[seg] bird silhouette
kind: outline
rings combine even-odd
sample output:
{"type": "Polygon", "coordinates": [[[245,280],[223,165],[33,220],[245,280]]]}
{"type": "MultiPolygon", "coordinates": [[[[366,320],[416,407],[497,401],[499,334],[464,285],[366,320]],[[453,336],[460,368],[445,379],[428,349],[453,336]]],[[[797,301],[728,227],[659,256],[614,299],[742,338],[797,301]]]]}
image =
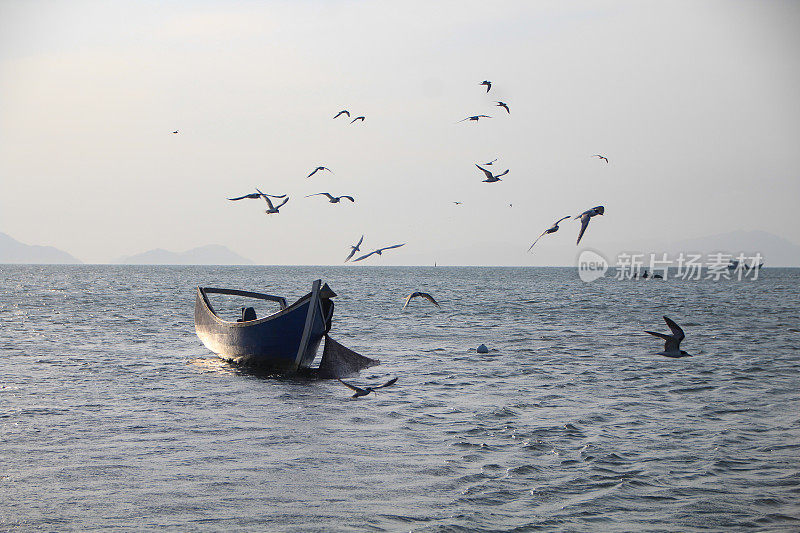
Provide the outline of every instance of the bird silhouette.
{"type": "Polygon", "coordinates": [[[489,162],[484,163],[485,166],[489,166],[491,165],[499,159],[495,158],[489,162]]]}
{"type": "Polygon", "coordinates": [[[348,119],[350,116],[350,112],[347,110],[340,110],[333,118],[335,119],[339,117],[339,116],[343,114],[347,115],[348,119]]]}
{"type": "Polygon", "coordinates": [[[385,383],[381,385],[373,387],[366,387],[362,388],[351,384],[337,378],[339,382],[340,382],[355,392],[352,398],[358,398],[356,397],[366,396],[370,393],[374,393],[378,389],[390,386],[397,382],[398,377],[394,377],[385,383]]]}
{"type": "Polygon", "coordinates": [[[306,177],[309,178],[319,171],[326,170],[332,173],[332,172],[329,168],[322,166],[318,166],[306,177]]]}
{"type": "Polygon", "coordinates": [[[478,85],[486,86],[486,90],[487,94],[490,90],[492,85],[492,82],[488,80],[484,80],[478,85]]]}
{"type": "Polygon", "coordinates": [[[363,234],[360,239],[356,245],[352,246],[351,245],[351,250],[345,261],[346,262],[352,258],[357,251],[360,251],[360,246],[362,243],[364,238],[363,234]]]}
{"type": "Polygon", "coordinates": [[[481,181],[491,183],[495,182],[500,181],[500,177],[508,173],[510,169],[508,169],[503,172],[499,174],[495,175],[490,171],[476,164],[475,166],[481,170],[485,175],[486,179],[481,181]]]}
{"type": "Polygon", "coordinates": [[[362,122],[365,120],[365,116],[357,116],[359,117],[355,117],[352,121],[351,119],[351,124],[357,122],[355,121],[361,120],[362,122]]]}
{"type": "Polygon", "coordinates": [[[664,320],[671,331],[673,335],[669,335],[645,330],[645,332],[662,339],[665,341],[664,351],[657,354],[672,358],[678,358],[691,356],[692,355],[680,349],[680,343],[685,337],[683,330],[673,321],[666,316],[663,316],[664,320]]]}
{"type": "Polygon", "coordinates": [[[305,196],[308,197],[319,195],[324,195],[328,197],[330,203],[339,203],[343,197],[344,198],[349,200],[354,203],[354,197],[346,195],[338,196],[334,196],[327,192],[321,192],[305,196]]]}
{"type": "Polygon", "coordinates": [[[555,233],[559,228],[559,223],[564,220],[565,220],[571,217],[567,216],[562,218],[557,221],[549,228],[542,233],[533,243],[529,248],[528,252],[530,252],[533,247],[540,238],[546,234],[555,233]]]}
{"type": "Polygon", "coordinates": [[[415,291],[406,297],[404,305],[402,309],[405,309],[408,305],[411,299],[416,297],[420,297],[424,298],[428,300],[438,307],[441,307],[436,300],[430,294],[425,292],[415,291]]]}
{"type": "Polygon", "coordinates": [[[600,159],[605,160],[606,164],[607,163],[609,162],[607,157],[604,156],[599,154],[595,154],[591,157],[597,157],[600,159]]]}
{"type": "Polygon", "coordinates": [[[404,246],[405,242],[401,244],[398,244],[377,249],[367,254],[361,256],[353,260],[353,262],[360,261],[365,259],[373,255],[373,254],[382,255],[382,252],[389,249],[392,249],[404,246]]]}
{"type": "Polygon", "coordinates": [[[180,132],[177,130],[173,131],[172,130],[171,134],[177,134],[180,132]]]}
{"type": "Polygon", "coordinates": [[[492,118],[491,116],[485,115],[477,115],[473,116],[470,116],[463,119],[457,122],[461,122],[469,120],[470,121],[474,121],[478,122],[480,118],[492,118]]]}
{"type": "Polygon", "coordinates": [[[501,101],[497,101],[497,107],[503,107],[510,115],[510,110],[507,104],[501,101]]]}
{"type": "Polygon", "coordinates": [[[235,201],[246,199],[257,199],[265,196],[273,198],[285,198],[287,195],[271,195],[265,194],[257,190],[258,192],[248,194],[238,197],[232,198],[228,198],[228,200],[235,201]]]}
{"type": "Polygon", "coordinates": [[[574,219],[580,218],[581,223],[581,227],[578,238],[576,244],[577,245],[580,241],[589,223],[591,218],[597,215],[604,215],[604,206],[597,206],[584,212],[579,215],[574,217],[574,219]]]}

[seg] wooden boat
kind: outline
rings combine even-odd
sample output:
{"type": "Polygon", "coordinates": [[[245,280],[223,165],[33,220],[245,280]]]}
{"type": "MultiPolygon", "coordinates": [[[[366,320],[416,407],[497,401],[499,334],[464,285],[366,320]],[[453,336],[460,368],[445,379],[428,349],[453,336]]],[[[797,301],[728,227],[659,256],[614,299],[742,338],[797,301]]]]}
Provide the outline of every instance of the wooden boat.
{"type": "Polygon", "coordinates": [[[260,293],[230,289],[198,287],[195,304],[195,327],[197,335],[207,348],[221,357],[232,362],[269,368],[279,372],[292,373],[311,366],[322,338],[330,331],[334,305],[331,299],[337,295],[326,284],[322,285],[320,280],[315,280],[311,291],[288,307],[284,298],[260,293]],[[275,313],[259,319],[252,307],[243,308],[242,318],[237,321],[227,321],[217,315],[208,299],[208,294],[224,294],[277,302],[281,309],[275,313]]]}

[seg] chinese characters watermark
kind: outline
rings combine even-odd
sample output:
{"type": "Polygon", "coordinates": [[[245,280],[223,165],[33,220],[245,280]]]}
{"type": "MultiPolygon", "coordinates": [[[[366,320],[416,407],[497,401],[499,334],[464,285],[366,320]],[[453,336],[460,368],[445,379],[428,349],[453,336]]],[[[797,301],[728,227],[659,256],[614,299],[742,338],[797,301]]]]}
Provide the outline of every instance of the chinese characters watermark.
{"type": "MultiPolygon", "coordinates": [[[[736,255],[718,252],[707,255],[681,252],[675,257],[671,257],[666,253],[620,253],[617,257],[615,279],[620,280],[642,278],[662,279],[705,280],[717,281],[734,279],[740,281],[747,279],[757,280],[763,264],[763,257],[759,252],[749,256],[742,253],[736,255]]],[[[604,276],[609,267],[608,261],[597,252],[586,250],[578,257],[579,276],[584,281],[589,282],[604,276]]]]}

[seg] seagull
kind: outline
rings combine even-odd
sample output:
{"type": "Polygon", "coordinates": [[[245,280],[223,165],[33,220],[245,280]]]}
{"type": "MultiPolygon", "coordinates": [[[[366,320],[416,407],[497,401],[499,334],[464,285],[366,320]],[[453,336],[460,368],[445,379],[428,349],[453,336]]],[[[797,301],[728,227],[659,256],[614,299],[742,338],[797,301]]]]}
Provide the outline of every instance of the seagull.
{"type": "Polygon", "coordinates": [[[336,197],[326,192],[322,192],[309,195],[305,197],[309,197],[317,195],[324,195],[328,197],[330,203],[339,203],[343,197],[344,198],[348,199],[352,202],[354,202],[354,198],[352,196],[344,195],[336,197]]]}
{"type": "Polygon", "coordinates": [[[383,251],[390,249],[397,248],[402,246],[406,243],[401,243],[403,244],[398,244],[381,248],[380,248],[353,260],[353,262],[359,261],[367,258],[374,254],[381,255],[383,251]]]}
{"type": "Polygon", "coordinates": [[[473,116],[470,116],[459,121],[457,122],[468,121],[466,120],[473,121],[479,121],[480,118],[492,118],[491,116],[485,115],[477,115],[473,116]]]}
{"type": "Polygon", "coordinates": [[[306,177],[309,178],[315,174],[318,171],[326,170],[332,173],[332,172],[329,168],[322,166],[318,166],[306,177]]]}
{"type": "Polygon", "coordinates": [[[507,104],[501,101],[497,101],[497,107],[503,107],[510,115],[510,110],[507,104]]]}
{"type": "Polygon", "coordinates": [[[373,392],[377,389],[387,387],[396,383],[398,378],[396,377],[379,386],[361,388],[343,381],[343,380],[337,378],[339,382],[356,392],[351,398],[356,398],[361,396],[365,396],[373,392]]]}
{"type": "Polygon", "coordinates": [[[356,245],[352,246],[351,247],[351,251],[345,260],[345,262],[346,262],[352,258],[357,251],[360,251],[360,246],[362,243],[364,238],[363,234],[360,239],[356,245]]]}
{"type": "Polygon", "coordinates": [[[172,134],[178,134],[179,132],[180,131],[176,130],[172,132],[170,133],[172,134]]]}
{"type": "Polygon", "coordinates": [[[463,202],[458,201],[454,201],[452,202],[456,205],[462,205],[463,202]]]}
{"type": "Polygon", "coordinates": [[[533,243],[529,248],[528,252],[530,252],[533,247],[540,238],[546,234],[554,233],[559,230],[559,223],[564,220],[565,220],[571,217],[567,216],[557,221],[549,228],[542,233],[533,243]]]}
{"type": "Polygon", "coordinates": [[[335,119],[339,117],[340,115],[345,114],[346,114],[349,119],[350,115],[350,114],[348,110],[340,110],[333,118],[335,119]]]}
{"type": "Polygon", "coordinates": [[[280,205],[274,206],[270,199],[269,200],[269,195],[264,194],[260,190],[256,189],[261,195],[267,203],[268,209],[264,212],[267,214],[279,214],[279,209],[289,201],[289,197],[286,197],[280,205]]]}
{"type": "Polygon", "coordinates": [[[499,174],[495,175],[490,171],[476,164],[476,168],[477,167],[485,174],[487,179],[481,181],[490,183],[494,182],[501,181],[499,177],[504,175],[508,173],[510,169],[508,169],[503,172],[499,174]]]}
{"type": "Polygon", "coordinates": [[[609,162],[607,157],[604,156],[599,154],[594,154],[593,157],[597,157],[601,159],[605,160],[606,164],[607,163],[609,162]]]}
{"type": "Polygon", "coordinates": [[[486,92],[488,93],[491,88],[492,82],[487,80],[483,80],[479,85],[485,85],[486,87],[486,92]]]}
{"type": "Polygon", "coordinates": [[[365,120],[365,116],[359,116],[355,118],[351,121],[351,124],[359,120],[361,120],[363,122],[365,120]]]}
{"type": "Polygon", "coordinates": [[[436,301],[430,294],[423,292],[416,291],[407,296],[405,300],[405,303],[402,309],[405,309],[408,305],[411,299],[417,297],[422,297],[428,300],[438,307],[441,307],[436,301]]]}
{"type": "Polygon", "coordinates": [[[666,316],[663,316],[664,320],[671,331],[673,335],[669,335],[645,330],[645,332],[665,340],[664,351],[657,354],[672,358],[678,358],[692,356],[685,351],[680,350],[680,343],[686,337],[683,331],[676,323],[666,316]]]}
{"type": "Polygon", "coordinates": [[[235,201],[246,199],[257,199],[263,196],[267,196],[273,198],[285,198],[287,195],[269,195],[259,192],[247,194],[239,197],[233,198],[228,198],[228,200],[235,201]]]}
{"type": "Polygon", "coordinates": [[[485,166],[489,166],[491,165],[499,159],[496,158],[492,160],[492,161],[484,163],[485,166]]]}
{"type": "Polygon", "coordinates": [[[588,225],[590,220],[593,216],[600,215],[604,215],[604,206],[597,206],[580,214],[580,215],[574,217],[574,219],[580,218],[581,222],[581,228],[576,244],[577,245],[580,241],[588,225]]]}

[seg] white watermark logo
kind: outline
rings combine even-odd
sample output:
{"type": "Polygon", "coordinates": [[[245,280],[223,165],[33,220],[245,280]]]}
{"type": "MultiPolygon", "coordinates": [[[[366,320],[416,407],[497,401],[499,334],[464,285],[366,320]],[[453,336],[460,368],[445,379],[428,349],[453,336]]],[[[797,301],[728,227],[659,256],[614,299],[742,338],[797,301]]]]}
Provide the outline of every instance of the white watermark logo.
{"type": "Polygon", "coordinates": [[[609,267],[608,261],[600,254],[591,250],[583,250],[578,257],[578,273],[581,280],[588,283],[593,281],[599,278],[604,277],[609,267]]]}
{"type": "MultiPolygon", "coordinates": [[[[763,264],[763,256],[759,253],[748,255],[741,253],[736,255],[720,252],[706,255],[682,252],[672,259],[667,253],[631,253],[623,252],[617,256],[615,265],[616,273],[614,278],[618,280],[639,279],[658,279],[709,280],[717,282],[723,280],[757,280],[763,264]]],[[[578,271],[580,279],[585,282],[590,282],[605,276],[609,268],[609,261],[597,252],[590,250],[583,250],[578,257],[578,271]]]]}

